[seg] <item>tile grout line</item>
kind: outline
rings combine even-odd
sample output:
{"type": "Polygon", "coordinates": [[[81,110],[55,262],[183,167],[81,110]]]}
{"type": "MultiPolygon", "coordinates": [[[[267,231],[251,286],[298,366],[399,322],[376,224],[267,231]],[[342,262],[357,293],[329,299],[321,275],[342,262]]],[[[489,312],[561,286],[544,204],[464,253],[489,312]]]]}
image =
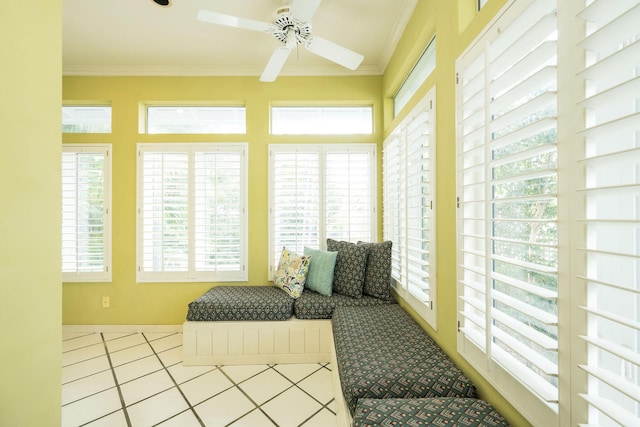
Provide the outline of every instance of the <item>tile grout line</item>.
{"type": "Polygon", "coordinates": [[[132,427],[128,412],[126,408],[126,404],[120,387],[110,355],[103,333],[100,333],[106,353],[108,362],[112,373],[120,401],[127,425],[128,427],[132,427]]]}
{"type": "MultiPolygon", "coordinates": [[[[308,392],[300,386],[298,384],[324,369],[331,371],[330,369],[326,368],[326,365],[319,364],[319,368],[315,370],[311,373],[296,382],[294,382],[289,378],[274,367],[278,365],[273,365],[273,369],[282,376],[289,381],[298,389],[321,405],[322,407],[310,417],[304,421],[301,425],[307,422],[325,408],[334,415],[338,415],[334,411],[327,407],[331,402],[335,400],[335,396],[331,399],[325,404],[324,404],[314,396],[308,392]]],[[[290,388],[286,389],[289,390],[290,388]]]]}
{"type": "Polygon", "coordinates": [[[228,388],[235,388],[243,394],[255,407],[255,408],[227,424],[229,426],[251,413],[256,410],[260,411],[263,415],[277,427],[279,425],[262,409],[261,405],[257,404],[240,386],[240,384],[260,375],[272,368],[272,366],[266,364],[267,368],[237,383],[221,368],[225,365],[216,365],[221,373],[232,383],[232,387],[228,388]]]}
{"type": "MultiPolygon", "coordinates": [[[[206,426],[187,398],[175,379],[164,363],[149,340],[143,331],[141,334],[149,346],[150,346],[153,353],[157,358],[161,365],[164,370],[170,378],[173,383],[178,391],[181,395],[187,404],[189,409],[193,414],[202,427],[206,427],[206,426]]],[[[183,411],[167,419],[170,419],[187,411],[183,411]]],[[[163,422],[168,420],[164,420],[163,422]]]]}

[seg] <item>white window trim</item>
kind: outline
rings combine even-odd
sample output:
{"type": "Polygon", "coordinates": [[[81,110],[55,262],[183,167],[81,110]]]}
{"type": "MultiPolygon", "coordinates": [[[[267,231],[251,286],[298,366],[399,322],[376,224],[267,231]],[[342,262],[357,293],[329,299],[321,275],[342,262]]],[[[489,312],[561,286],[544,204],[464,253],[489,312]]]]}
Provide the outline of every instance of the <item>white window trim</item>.
{"type": "MultiPolygon", "coordinates": [[[[320,181],[319,208],[320,212],[319,227],[319,240],[317,249],[326,250],[326,240],[324,199],[326,195],[324,188],[325,174],[324,164],[326,154],[332,152],[356,151],[369,153],[371,161],[370,168],[372,176],[377,177],[377,154],[376,144],[366,143],[358,144],[269,144],[269,214],[268,239],[269,245],[268,266],[268,280],[272,280],[277,267],[278,259],[275,258],[275,230],[273,210],[275,204],[273,182],[273,152],[315,152],[320,154],[320,164],[319,177],[320,181]]],[[[377,236],[377,179],[372,179],[371,184],[371,213],[370,236],[377,236]]]]}
{"type": "MultiPolygon", "coordinates": [[[[400,273],[399,279],[392,277],[392,285],[398,296],[407,302],[420,316],[424,318],[431,327],[437,330],[437,281],[436,258],[436,235],[435,231],[436,217],[436,176],[435,172],[436,164],[436,139],[435,130],[436,112],[435,108],[436,102],[436,89],[432,88],[418,104],[399,125],[385,142],[385,146],[394,138],[399,138],[401,163],[398,171],[401,175],[398,179],[405,183],[404,193],[408,192],[406,170],[407,172],[407,136],[408,128],[414,118],[426,112],[429,116],[429,165],[428,182],[432,192],[428,195],[430,199],[430,222],[431,230],[428,241],[430,250],[429,255],[429,298],[428,305],[421,301],[410,292],[408,288],[410,284],[407,275],[408,267],[408,248],[406,244],[401,248],[397,242],[392,243],[401,251],[398,268],[400,273]]],[[[386,201],[383,209],[386,227],[390,225],[386,221],[396,217],[401,222],[400,227],[405,229],[404,236],[408,237],[408,227],[406,199],[406,194],[401,197],[405,201],[405,205],[397,212],[386,206],[386,201]]],[[[384,232],[385,240],[393,240],[393,232],[385,228],[384,232]]],[[[395,192],[397,189],[383,189],[383,194],[389,198],[387,191],[395,192]]],[[[385,156],[383,152],[383,161],[386,167],[385,156]]]]}
{"type": "MultiPolygon", "coordinates": [[[[137,255],[136,278],[137,283],[160,282],[231,282],[248,280],[247,262],[248,244],[248,214],[247,210],[248,200],[248,143],[137,143],[137,216],[136,251],[137,255]],[[143,237],[143,215],[142,208],[143,204],[142,177],[143,166],[141,153],[143,150],[155,152],[171,151],[180,152],[197,152],[199,148],[203,151],[212,151],[223,150],[242,152],[240,189],[241,209],[240,254],[240,270],[235,272],[194,272],[193,263],[191,259],[194,255],[193,241],[189,241],[189,249],[190,267],[188,272],[142,272],[143,249],[142,245],[143,237]]],[[[193,206],[189,201],[189,217],[193,216],[193,206]]],[[[190,177],[194,176],[190,167],[190,177]]],[[[190,194],[193,191],[190,186],[190,194]]]]}
{"type": "Polygon", "coordinates": [[[103,244],[104,256],[104,272],[87,272],[83,273],[77,272],[62,272],[62,281],[70,283],[75,282],[111,282],[112,278],[112,181],[111,144],[69,144],[65,143],[62,147],[62,152],[72,152],[76,153],[89,152],[100,152],[104,153],[104,167],[103,171],[104,185],[103,191],[104,205],[104,228],[103,232],[104,236],[103,244]]]}

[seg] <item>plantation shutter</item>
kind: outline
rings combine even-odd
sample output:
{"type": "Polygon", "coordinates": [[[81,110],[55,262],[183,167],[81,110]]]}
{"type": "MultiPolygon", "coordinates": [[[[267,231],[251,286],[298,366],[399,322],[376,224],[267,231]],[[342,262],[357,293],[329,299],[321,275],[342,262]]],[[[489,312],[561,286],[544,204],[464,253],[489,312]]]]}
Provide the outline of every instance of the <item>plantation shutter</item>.
{"type": "Polygon", "coordinates": [[[615,1],[597,0],[589,2],[579,16],[585,23],[587,34],[578,47],[584,51],[586,61],[585,68],[579,75],[586,80],[586,99],[578,105],[585,110],[586,127],[581,133],[585,137],[583,165],[585,172],[583,194],[586,208],[582,222],[585,228],[584,246],[578,249],[578,256],[584,259],[586,267],[579,277],[587,297],[587,305],[582,307],[588,318],[585,334],[581,337],[589,348],[587,362],[580,366],[588,375],[587,390],[581,396],[589,404],[589,425],[640,425],[640,56],[640,2],[636,0],[615,1]]]}
{"type": "Polygon", "coordinates": [[[392,277],[395,281],[398,294],[408,302],[432,327],[436,328],[435,309],[435,265],[433,249],[435,240],[434,229],[434,184],[435,144],[434,130],[435,116],[435,90],[431,90],[385,141],[383,154],[384,166],[383,175],[385,239],[392,241],[392,277]]]}
{"type": "Polygon", "coordinates": [[[405,210],[400,208],[405,206],[404,201],[404,189],[405,184],[403,171],[404,169],[403,162],[401,158],[401,131],[396,129],[387,139],[384,144],[383,155],[383,195],[384,239],[392,241],[392,265],[391,276],[399,283],[403,281],[404,272],[402,268],[405,250],[401,249],[406,247],[404,240],[404,219],[406,215],[405,210]]]}
{"type": "Polygon", "coordinates": [[[245,210],[246,190],[245,178],[246,172],[245,144],[139,144],[138,230],[138,281],[221,281],[246,280],[245,262],[246,252],[246,214],[245,210]]]}
{"type": "Polygon", "coordinates": [[[161,273],[182,272],[188,272],[189,259],[189,152],[151,151],[142,150],[140,155],[143,169],[142,184],[142,200],[141,210],[143,231],[142,236],[142,273],[149,272],[161,273]]]}
{"type": "Polygon", "coordinates": [[[432,242],[434,225],[433,218],[434,192],[433,183],[434,177],[433,173],[435,141],[433,139],[433,99],[429,99],[426,106],[421,108],[413,114],[406,126],[406,199],[406,256],[407,288],[410,294],[423,304],[427,305],[431,308],[432,299],[430,294],[431,274],[433,267],[431,260],[432,252],[432,242]]]}
{"type": "MultiPolygon", "coordinates": [[[[489,362],[498,365],[544,402],[554,406],[558,400],[557,268],[558,264],[557,201],[557,29],[556,6],[555,0],[538,0],[527,3],[510,22],[491,34],[481,52],[459,64],[458,119],[459,233],[458,237],[459,287],[461,323],[460,331],[464,338],[480,349],[489,362]]],[[[486,364],[476,358],[473,363],[486,364]]]]}
{"type": "Polygon", "coordinates": [[[302,255],[305,246],[316,249],[325,248],[327,238],[354,242],[375,240],[375,199],[376,189],[375,144],[338,145],[330,144],[281,145],[275,144],[270,146],[270,231],[271,252],[269,256],[270,276],[274,274],[283,246],[302,255]]]}
{"type": "Polygon", "coordinates": [[[322,226],[321,195],[322,190],[321,161],[320,147],[303,147],[271,146],[270,151],[270,176],[271,206],[270,206],[272,242],[270,258],[270,277],[275,273],[283,246],[299,254],[303,253],[305,246],[317,249],[321,247],[322,226]]]}
{"type": "Polygon", "coordinates": [[[220,272],[238,271],[242,269],[243,203],[241,195],[245,192],[238,191],[242,186],[242,174],[243,153],[239,151],[227,151],[219,149],[213,151],[195,153],[195,183],[194,206],[195,216],[194,220],[195,228],[194,232],[195,250],[195,272],[209,271],[220,272]]]}
{"type": "Polygon", "coordinates": [[[371,183],[375,180],[375,170],[372,166],[374,153],[368,148],[364,151],[355,149],[342,150],[338,149],[327,149],[325,157],[325,186],[324,197],[326,238],[354,242],[360,241],[369,242],[373,240],[372,220],[373,206],[372,187],[371,183]]]}
{"type": "Polygon", "coordinates": [[[110,204],[110,169],[109,146],[105,145],[84,146],[69,144],[64,144],[62,155],[62,268],[63,280],[67,282],[80,281],[110,281],[110,236],[111,221],[110,204]]]}

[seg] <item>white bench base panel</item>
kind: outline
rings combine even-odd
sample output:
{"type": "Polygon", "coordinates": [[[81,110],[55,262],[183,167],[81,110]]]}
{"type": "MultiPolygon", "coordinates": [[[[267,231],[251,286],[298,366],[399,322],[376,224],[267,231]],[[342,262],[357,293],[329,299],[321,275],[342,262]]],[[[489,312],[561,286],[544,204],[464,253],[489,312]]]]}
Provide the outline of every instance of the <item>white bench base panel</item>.
{"type": "Polygon", "coordinates": [[[227,365],[287,363],[330,363],[333,349],[333,339],[330,320],[304,320],[293,318],[287,321],[214,321],[210,322],[188,321],[183,324],[183,364],[187,366],[196,365],[227,365]]]}

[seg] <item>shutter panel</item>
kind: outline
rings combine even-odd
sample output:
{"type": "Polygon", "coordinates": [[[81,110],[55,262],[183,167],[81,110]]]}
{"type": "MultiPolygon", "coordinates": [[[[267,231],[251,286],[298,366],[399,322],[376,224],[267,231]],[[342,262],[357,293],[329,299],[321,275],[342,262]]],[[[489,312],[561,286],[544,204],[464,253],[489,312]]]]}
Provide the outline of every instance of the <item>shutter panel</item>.
{"type": "Polygon", "coordinates": [[[551,403],[558,402],[557,288],[558,248],[557,215],[557,31],[556,5],[555,0],[535,0],[489,40],[482,53],[471,59],[460,69],[458,122],[459,128],[459,269],[462,323],[461,332],[484,352],[491,362],[496,363],[524,384],[542,400],[551,403]]]}
{"type": "Polygon", "coordinates": [[[64,281],[110,281],[110,191],[109,186],[110,176],[108,152],[108,146],[79,146],[68,144],[63,147],[62,160],[62,269],[64,281]]]}
{"type": "Polygon", "coordinates": [[[401,216],[404,211],[401,207],[402,189],[401,176],[404,175],[400,172],[405,169],[401,164],[401,151],[400,147],[401,141],[401,131],[395,130],[384,143],[383,160],[383,191],[384,207],[383,211],[384,221],[384,239],[392,241],[392,278],[401,283],[401,257],[403,257],[401,249],[401,233],[403,222],[401,216]]]}
{"type": "Polygon", "coordinates": [[[302,255],[305,246],[317,249],[321,248],[321,208],[320,204],[321,192],[321,154],[318,148],[305,149],[297,147],[271,147],[271,195],[272,249],[270,267],[270,274],[275,273],[282,248],[285,247],[302,255]]]}
{"type": "Polygon", "coordinates": [[[142,266],[143,272],[187,272],[189,267],[189,156],[187,152],[151,151],[141,151],[143,172],[142,195],[143,236],[142,241],[142,266]]]}
{"type": "Polygon", "coordinates": [[[585,21],[587,36],[578,46],[584,50],[586,60],[585,68],[579,75],[586,80],[586,98],[578,105],[585,109],[586,127],[581,133],[585,138],[584,157],[580,162],[585,169],[584,187],[581,192],[584,197],[586,208],[582,222],[585,228],[585,240],[577,255],[586,258],[586,269],[579,276],[580,283],[584,284],[588,303],[583,308],[588,318],[586,333],[582,338],[589,347],[587,362],[580,366],[588,375],[587,391],[581,395],[589,406],[589,424],[598,425],[636,425],[640,422],[640,249],[640,31],[637,24],[640,20],[640,2],[636,0],[622,0],[614,2],[597,0],[590,3],[578,16],[585,21]]]}
{"type": "Polygon", "coordinates": [[[487,260],[486,194],[487,178],[485,136],[486,107],[487,103],[485,68],[485,57],[483,53],[470,60],[458,73],[458,91],[457,95],[458,117],[458,196],[459,200],[458,219],[458,272],[460,303],[460,313],[464,319],[460,329],[463,334],[480,348],[486,351],[486,304],[487,260]]]}
{"type": "Polygon", "coordinates": [[[325,158],[325,184],[324,189],[325,223],[326,237],[338,240],[353,242],[361,241],[368,242],[373,241],[371,221],[373,207],[372,184],[375,178],[372,167],[372,154],[370,148],[364,151],[355,149],[341,150],[327,147],[325,158]]]}
{"type": "Polygon", "coordinates": [[[436,328],[435,308],[433,304],[435,300],[435,267],[433,250],[435,239],[433,226],[434,218],[434,192],[435,138],[434,134],[435,112],[435,89],[432,89],[387,139],[384,144],[384,201],[385,239],[392,240],[392,277],[395,281],[398,294],[408,302],[432,327],[436,328]]]}
{"type": "Polygon", "coordinates": [[[195,226],[194,234],[195,248],[195,272],[207,271],[222,272],[237,271],[241,269],[243,206],[241,194],[238,190],[242,183],[242,151],[226,151],[218,149],[210,152],[195,152],[195,192],[194,196],[195,226]]]}

